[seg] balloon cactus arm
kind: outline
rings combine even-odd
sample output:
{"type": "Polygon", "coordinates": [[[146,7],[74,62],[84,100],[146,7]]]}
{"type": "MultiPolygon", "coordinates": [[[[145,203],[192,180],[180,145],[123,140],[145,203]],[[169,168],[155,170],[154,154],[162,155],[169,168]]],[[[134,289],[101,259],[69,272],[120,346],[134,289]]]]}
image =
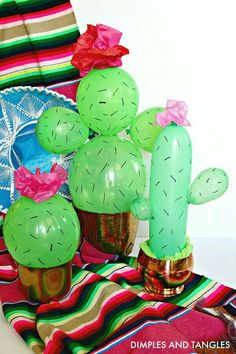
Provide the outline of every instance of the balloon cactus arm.
{"type": "Polygon", "coordinates": [[[188,197],[188,202],[196,205],[205,203],[216,199],[225,193],[228,187],[228,177],[226,173],[222,170],[217,168],[208,168],[200,173],[196,178],[190,187],[188,197]]]}
{"type": "Polygon", "coordinates": [[[143,197],[139,197],[132,202],[131,207],[131,212],[136,219],[146,221],[146,220],[150,220],[152,217],[152,209],[150,201],[147,198],[143,197]]]}
{"type": "Polygon", "coordinates": [[[136,146],[143,150],[152,153],[155,142],[162,129],[158,124],[154,124],[155,119],[158,112],[163,112],[165,108],[158,107],[154,107],[146,110],[138,114],[133,120],[127,133],[136,146]]]}
{"type": "Polygon", "coordinates": [[[78,113],[70,109],[63,107],[51,107],[51,108],[43,112],[38,121],[36,125],[36,134],[39,144],[47,151],[56,154],[66,154],[71,153],[78,149],[86,142],[89,137],[89,128],[83,121],[78,113]]]}

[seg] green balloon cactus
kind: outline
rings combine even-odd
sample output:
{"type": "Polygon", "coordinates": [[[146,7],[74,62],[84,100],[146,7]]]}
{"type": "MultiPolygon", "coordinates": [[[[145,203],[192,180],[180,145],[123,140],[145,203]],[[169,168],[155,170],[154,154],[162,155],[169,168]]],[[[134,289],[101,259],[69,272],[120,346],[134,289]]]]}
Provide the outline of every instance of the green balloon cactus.
{"type": "Polygon", "coordinates": [[[223,194],[226,190],[228,185],[228,178],[225,172],[217,168],[207,169],[200,174],[189,188],[191,175],[192,155],[191,142],[188,133],[182,126],[173,123],[163,128],[156,140],[152,154],[150,184],[150,197],[148,201],[143,198],[139,198],[131,205],[131,210],[136,218],[143,220],[149,219],[149,240],[141,245],[146,254],[158,259],[179,259],[189,255],[192,249],[186,235],[186,231],[188,204],[201,204],[217,198],[223,194]]]}
{"type": "Polygon", "coordinates": [[[49,268],[61,265],[71,261],[78,247],[80,232],[80,228],[77,216],[71,204],[59,195],[56,195],[45,201],[38,203],[27,197],[22,197],[15,202],[9,209],[4,222],[4,226],[3,230],[5,243],[12,257],[20,264],[28,267],[37,268],[49,268]]]}
{"type": "MultiPolygon", "coordinates": [[[[130,125],[136,117],[139,100],[139,95],[136,83],[130,74],[120,68],[121,64],[120,57],[129,51],[118,44],[121,36],[120,32],[103,25],[93,26],[89,24],[87,32],[79,38],[72,62],[79,69],[83,77],[77,90],[77,104],[79,116],[74,125],[81,123],[100,135],[83,144],[79,144],[79,139],[77,139],[77,151],[71,166],[69,176],[69,187],[74,205],[79,209],[90,212],[110,214],[128,212],[134,199],[143,194],[145,188],[146,174],[144,160],[138,147],[131,142],[116,135],[130,125]],[[96,30],[99,37],[97,44],[87,41],[88,37],[93,36],[96,30]],[[99,59],[95,58],[98,51],[99,59]],[[103,37],[104,43],[100,45],[103,37]],[[116,45],[113,40],[117,41],[116,45]]],[[[39,143],[50,151],[54,150],[61,154],[67,146],[61,125],[68,118],[65,110],[56,107],[52,113],[56,116],[53,120],[51,111],[46,111],[40,119],[36,129],[39,143]],[[60,121],[59,127],[61,132],[59,145],[55,139],[59,119],[60,121]]],[[[75,144],[76,146],[76,136],[73,135],[75,144]]],[[[69,137],[67,145],[71,146],[69,137]]]]}
{"type": "Polygon", "coordinates": [[[4,221],[3,230],[5,244],[13,258],[21,265],[33,268],[50,268],[62,265],[71,261],[78,247],[80,235],[80,227],[76,213],[72,205],[62,197],[58,195],[54,195],[66,179],[66,172],[59,166],[54,169],[53,172],[33,175],[32,173],[23,167],[21,167],[15,172],[16,186],[23,196],[16,201],[9,209],[4,221]],[[59,175],[64,173],[64,177],[59,175]]]}

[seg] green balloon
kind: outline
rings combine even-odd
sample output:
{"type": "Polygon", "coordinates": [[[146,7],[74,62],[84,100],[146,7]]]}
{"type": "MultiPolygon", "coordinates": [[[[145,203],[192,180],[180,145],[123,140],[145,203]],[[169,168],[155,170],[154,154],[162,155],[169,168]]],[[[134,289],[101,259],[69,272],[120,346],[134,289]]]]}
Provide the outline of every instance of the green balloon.
{"type": "Polygon", "coordinates": [[[130,130],[130,135],[134,143],[140,148],[148,152],[152,152],[156,140],[162,129],[159,125],[155,125],[153,124],[155,120],[157,112],[161,112],[165,109],[159,107],[155,107],[146,110],[140,113],[134,120],[131,125],[130,130]]]}
{"type": "Polygon", "coordinates": [[[38,203],[27,197],[22,197],[15,202],[9,209],[5,219],[3,228],[4,240],[9,252],[18,263],[25,266],[36,268],[48,268],[58,266],[69,262],[73,257],[78,247],[80,235],[80,227],[77,215],[72,205],[59,195],[56,195],[45,201],[38,203]]]}
{"type": "Polygon", "coordinates": [[[46,150],[53,153],[60,154],[65,154],[70,153],[78,149],[88,139],[89,135],[89,129],[84,123],[81,119],[79,114],[67,108],[61,107],[53,107],[43,112],[36,126],[36,135],[40,145],[46,150]]]}
{"type": "Polygon", "coordinates": [[[69,187],[73,202],[77,208],[91,212],[104,213],[116,213],[129,211],[132,201],[144,192],[146,179],[144,160],[139,150],[133,143],[115,136],[97,136],[82,146],[74,158],[71,166],[69,178],[69,187]]]}
{"type": "Polygon", "coordinates": [[[150,220],[152,216],[152,208],[150,202],[147,198],[143,197],[138,197],[140,198],[135,199],[131,205],[131,212],[134,216],[136,218],[139,220],[144,220],[142,221],[150,220]]]}
{"type": "Polygon", "coordinates": [[[152,156],[150,179],[150,201],[152,208],[152,218],[149,223],[149,244],[151,249],[157,258],[168,257],[172,257],[177,253],[182,251],[186,245],[186,230],[188,206],[188,193],[191,173],[192,161],[192,150],[190,137],[184,127],[171,124],[163,129],[156,140],[153,151],[152,156]]]}
{"type": "Polygon", "coordinates": [[[189,195],[188,199],[191,204],[202,204],[213,200],[219,197],[224,194],[228,187],[228,177],[226,173],[222,170],[217,168],[208,168],[200,173],[196,178],[190,187],[189,195]]]}
{"type": "Polygon", "coordinates": [[[114,135],[126,128],[129,125],[136,115],[138,107],[139,97],[136,84],[132,77],[125,71],[117,67],[116,68],[94,69],[82,79],[77,92],[77,105],[81,116],[85,123],[93,130],[98,133],[106,135],[114,135]]]}

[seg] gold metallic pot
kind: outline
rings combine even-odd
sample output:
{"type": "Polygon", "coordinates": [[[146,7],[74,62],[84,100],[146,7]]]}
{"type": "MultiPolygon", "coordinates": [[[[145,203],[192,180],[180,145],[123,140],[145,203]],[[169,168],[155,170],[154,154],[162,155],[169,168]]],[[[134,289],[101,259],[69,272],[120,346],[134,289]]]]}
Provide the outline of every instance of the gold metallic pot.
{"type": "Polygon", "coordinates": [[[184,288],[184,284],[187,280],[192,272],[193,264],[193,258],[192,253],[187,257],[182,259],[176,260],[161,260],[153,258],[145,254],[145,253],[141,248],[138,257],[138,268],[142,271],[144,279],[144,283],[145,289],[149,292],[156,293],[164,297],[174,296],[181,293],[184,288]]]}
{"type": "Polygon", "coordinates": [[[110,214],[102,214],[84,211],[79,209],[76,209],[79,219],[81,227],[81,232],[85,239],[93,246],[102,252],[120,255],[127,255],[131,253],[134,244],[138,226],[138,220],[129,212],[110,214]]]}
{"type": "Polygon", "coordinates": [[[72,270],[71,262],[55,267],[51,268],[32,268],[28,267],[18,264],[18,271],[22,289],[25,295],[28,300],[37,302],[46,303],[53,300],[57,300],[61,298],[66,295],[69,291],[71,286],[72,270]]]}

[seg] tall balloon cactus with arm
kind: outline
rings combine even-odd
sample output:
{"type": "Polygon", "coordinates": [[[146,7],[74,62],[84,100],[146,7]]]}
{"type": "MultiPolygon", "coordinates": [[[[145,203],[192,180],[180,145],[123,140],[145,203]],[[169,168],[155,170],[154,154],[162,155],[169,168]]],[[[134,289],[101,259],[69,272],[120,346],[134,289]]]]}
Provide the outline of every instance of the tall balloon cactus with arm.
{"type": "Polygon", "coordinates": [[[136,218],[143,220],[149,220],[149,239],[141,244],[138,259],[138,265],[143,274],[146,291],[154,292],[164,297],[174,296],[182,292],[185,284],[191,273],[193,265],[192,247],[186,234],[188,203],[201,204],[219,197],[226,191],[228,184],[228,178],[225,172],[216,168],[207,169],[200,173],[189,188],[192,159],[191,142],[188,134],[182,125],[190,125],[186,118],[187,108],[184,102],[169,100],[165,110],[157,112],[157,123],[163,127],[156,140],[153,148],[151,165],[150,186],[150,196],[149,200],[143,197],[138,198],[131,204],[131,211],[136,218]]]}
{"type": "Polygon", "coordinates": [[[184,127],[176,124],[183,123],[186,125],[189,122],[180,122],[174,119],[176,112],[173,113],[173,109],[183,109],[183,102],[177,102],[169,101],[166,111],[157,114],[158,122],[162,123],[161,118],[169,114],[169,120],[166,127],[162,124],[164,128],[160,133],[155,143],[152,154],[150,185],[150,200],[140,199],[136,200],[132,205],[131,210],[136,217],[142,219],[149,219],[149,241],[143,246],[150,251],[155,258],[160,259],[183,258],[187,252],[191,252],[191,246],[188,251],[186,248],[187,242],[186,231],[188,204],[201,204],[214,199],[220,196],[226,191],[228,184],[228,178],[225,172],[217,168],[212,168],[205,170],[199,174],[191,186],[189,187],[191,175],[192,155],[191,142],[188,134],[184,127]]]}

